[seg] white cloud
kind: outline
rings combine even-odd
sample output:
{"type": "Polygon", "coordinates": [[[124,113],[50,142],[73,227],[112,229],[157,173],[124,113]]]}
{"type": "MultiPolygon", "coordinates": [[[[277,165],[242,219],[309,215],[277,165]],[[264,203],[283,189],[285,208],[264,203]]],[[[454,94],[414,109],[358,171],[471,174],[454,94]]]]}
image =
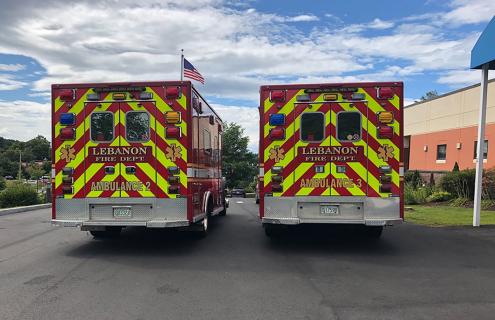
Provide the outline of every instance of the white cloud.
{"type": "Polygon", "coordinates": [[[451,23],[455,25],[471,24],[475,24],[490,21],[494,15],[495,11],[495,1],[491,0],[454,0],[451,5],[453,9],[442,16],[443,20],[448,23],[451,23]]]}
{"type": "Polygon", "coordinates": [[[300,15],[286,18],[285,21],[290,22],[305,22],[318,21],[319,19],[317,16],[313,15],[308,15],[304,14],[306,15],[300,15]]]}
{"type": "Polygon", "coordinates": [[[0,101],[0,123],[2,124],[0,128],[0,136],[26,141],[35,137],[40,134],[48,138],[51,137],[51,129],[50,103],[40,103],[29,101],[15,100],[17,101],[0,101]]]}
{"type": "Polygon", "coordinates": [[[234,122],[241,125],[245,131],[244,133],[249,137],[249,142],[248,147],[253,153],[258,153],[259,137],[259,112],[257,107],[253,107],[228,106],[217,104],[211,104],[214,108],[219,114],[223,121],[228,122],[234,122]]]}
{"type": "Polygon", "coordinates": [[[376,18],[366,26],[369,28],[374,29],[388,29],[393,27],[394,25],[394,23],[390,21],[384,21],[380,19],[376,18]]]}
{"type": "MultiPolygon", "coordinates": [[[[480,70],[452,70],[445,73],[438,78],[437,82],[443,84],[447,84],[455,87],[472,85],[478,83],[480,83],[481,79],[481,74],[480,70]]],[[[495,78],[495,73],[489,73],[489,79],[495,78]]]]}
{"type": "Polygon", "coordinates": [[[22,64],[0,64],[0,71],[7,71],[14,72],[18,71],[23,70],[27,67],[26,66],[22,64]]]}
{"type": "Polygon", "coordinates": [[[15,80],[15,78],[10,74],[0,74],[0,91],[16,90],[21,88],[27,85],[27,83],[21,81],[15,80]]]}

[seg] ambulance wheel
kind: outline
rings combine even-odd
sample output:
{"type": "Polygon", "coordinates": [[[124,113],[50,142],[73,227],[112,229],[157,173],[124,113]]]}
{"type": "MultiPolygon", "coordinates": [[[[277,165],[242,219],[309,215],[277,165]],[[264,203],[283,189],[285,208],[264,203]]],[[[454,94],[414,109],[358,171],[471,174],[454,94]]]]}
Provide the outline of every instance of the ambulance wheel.
{"type": "Polygon", "coordinates": [[[219,212],[219,216],[226,216],[227,212],[227,210],[225,206],[224,206],[223,210],[219,212]]]}
{"type": "Polygon", "coordinates": [[[199,227],[196,232],[195,230],[195,235],[199,238],[203,238],[207,236],[208,232],[208,215],[206,215],[204,219],[203,219],[198,227],[199,227]]]}
{"type": "Polygon", "coordinates": [[[366,236],[369,238],[374,239],[378,239],[381,237],[383,230],[383,226],[367,226],[366,229],[366,236]]]}
{"type": "Polygon", "coordinates": [[[122,228],[123,227],[117,227],[114,226],[110,227],[106,227],[104,231],[90,231],[91,235],[95,238],[114,238],[119,236],[121,232],[122,228]]]}

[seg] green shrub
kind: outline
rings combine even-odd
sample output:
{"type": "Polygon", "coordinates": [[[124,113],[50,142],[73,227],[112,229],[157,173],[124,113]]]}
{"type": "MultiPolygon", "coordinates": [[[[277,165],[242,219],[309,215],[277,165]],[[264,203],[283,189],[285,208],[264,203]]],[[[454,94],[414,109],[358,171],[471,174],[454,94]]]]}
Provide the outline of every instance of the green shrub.
{"type": "Polygon", "coordinates": [[[405,183],[410,185],[411,186],[415,189],[423,185],[423,181],[419,173],[419,171],[415,170],[413,171],[408,171],[406,172],[404,177],[405,183]]]}
{"type": "Polygon", "coordinates": [[[0,177],[0,191],[4,190],[6,187],[6,182],[4,178],[0,177]]]}
{"type": "Polygon", "coordinates": [[[442,190],[447,192],[451,194],[454,198],[464,198],[472,200],[474,197],[475,173],[475,169],[468,169],[457,172],[450,172],[445,174],[442,178],[440,182],[440,186],[442,190]]]}
{"type": "Polygon", "coordinates": [[[459,166],[457,162],[455,162],[454,166],[452,171],[455,172],[459,172],[460,170],[459,166]]]}
{"type": "Polygon", "coordinates": [[[453,197],[452,196],[449,192],[441,191],[437,191],[439,192],[434,192],[430,195],[427,198],[427,202],[441,202],[449,200],[453,197]]]}
{"type": "Polygon", "coordinates": [[[431,187],[423,187],[415,188],[410,184],[406,184],[404,190],[404,198],[405,204],[411,205],[412,204],[423,204],[427,202],[427,198],[432,194],[433,190],[431,187]]]}
{"type": "Polygon", "coordinates": [[[30,186],[22,183],[14,183],[8,186],[7,188],[0,192],[0,207],[3,208],[21,206],[32,205],[38,203],[38,196],[36,190],[30,186]]]}

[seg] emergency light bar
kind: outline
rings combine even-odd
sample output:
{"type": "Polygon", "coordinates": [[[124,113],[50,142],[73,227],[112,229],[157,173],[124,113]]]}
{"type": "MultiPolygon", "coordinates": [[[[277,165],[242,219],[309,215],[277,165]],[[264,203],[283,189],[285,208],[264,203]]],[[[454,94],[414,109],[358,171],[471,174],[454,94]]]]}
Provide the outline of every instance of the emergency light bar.
{"type": "Polygon", "coordinates": [[[60,131],[60,139],[63,141],[71,140],[75,140],[75,129],[73,128],[61,128],[60,131]]]}
{"type": "Polygon", "coordinates": [[[170,111],[165,113],[165,119],[167,124],[176,124],[181,123],[181,113],[176,111],[170,111]]]}
{"type": "Polygon", "coordinates": [[[64,113],[60,114],[60,124],[66,126],[74,125],[75,123],[75,114],[73,113],[64,113]]]}
{"type": "Polygon", "coordinates": [[[176,126],[171,126],[173,127],[166,127],[165,132],[167,140],[168,139],[177,139],[181,137],[181,128],[176,126]]]}
{"type": "Polygon", "coordinates": [[[333,101],[338,99],[338,94],[324,94],[323,96],[323,100],[326,101],[333,101]]]}
{"type": "Polygon", "coordinates": [[[165,91],[166,98],[171,99],[175,98],[179,98],[181,93],[179,89],[179,87],[175,87],[175,86],[173,87],[167,87],[165,91]]]}
{"type": "Polygon", "coordinates": [[[377,95],[379,99],[392,99],[394,95],[394,93],[393,88],[387,87],[381,87],[377,89],[377,95]]]}
{"type": "Polygon", "coordinates": [[[378,127],[377,133],[377,137],[381,139],[392,139],[393,137],[393,127],[389,126],[380,126],[382,127],[378,127]]]}
{"type": "Polygon", "coordinates": [[[59,96],[62,101],[71,101],[75,99],[75,90],[73,89],[64,89],[60,91],[59,96]]]}
{"type": "Polygon", "coordinates": [[[269,124],[272,126],[281,126],[285,125],[285,115],[283,114],[271,114],[269,120],[269,124]]]}
{"type": "Polygon", "coordinates": [[[277,101],[281,102],[285,101],[285,90],[272,90],[274,91],[270,91],[270,101],[274,102],[277,101]]]}
{"type": "Polygon", "coordinates": [[[393,122],[394,121],[394,117],[392,112],[388,111],[382,111],[377,113],[377,117],[379,122],[383,124],[389,124],[393,122]]]}

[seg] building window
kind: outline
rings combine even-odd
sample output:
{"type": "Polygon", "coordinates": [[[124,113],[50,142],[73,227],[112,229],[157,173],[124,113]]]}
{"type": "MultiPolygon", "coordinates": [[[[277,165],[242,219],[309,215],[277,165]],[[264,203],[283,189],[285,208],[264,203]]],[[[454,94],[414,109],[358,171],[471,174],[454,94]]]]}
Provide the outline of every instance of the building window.
{"type": "MultiPolygon", "coordinates": [[[[483,159],[485,160],[487,159],[488,149],[488,140],[484,140],[483,153],[483,159]]],[[[476,159],[477,157],[477,141],[474,141],[474,158],[472,159],[476,159]]]]}
{"type": "Polygon", "coordinates": [[[301,136],[301,140],[305,142],[319,142],[324,139],[324,135],[325,123],[324,114],[320,112],[308,112],[302,114],[301,119],[301,127],[300,132],[301,136]]]}
{"type": "Polygon", "coordinates": [[[361,139],[361,113],[357,112],[339,112],[337,115],[337,139],[340,141],[349,141],[353,142],[357,141],[361,139]]]}
{"type": "Polygon", "coordinates": [[[439,160],[446,160],[446,156],[447,146],[446,144],[440,144],[442,145],[437,145],[437,155],[436,159],[439,160]]]}

